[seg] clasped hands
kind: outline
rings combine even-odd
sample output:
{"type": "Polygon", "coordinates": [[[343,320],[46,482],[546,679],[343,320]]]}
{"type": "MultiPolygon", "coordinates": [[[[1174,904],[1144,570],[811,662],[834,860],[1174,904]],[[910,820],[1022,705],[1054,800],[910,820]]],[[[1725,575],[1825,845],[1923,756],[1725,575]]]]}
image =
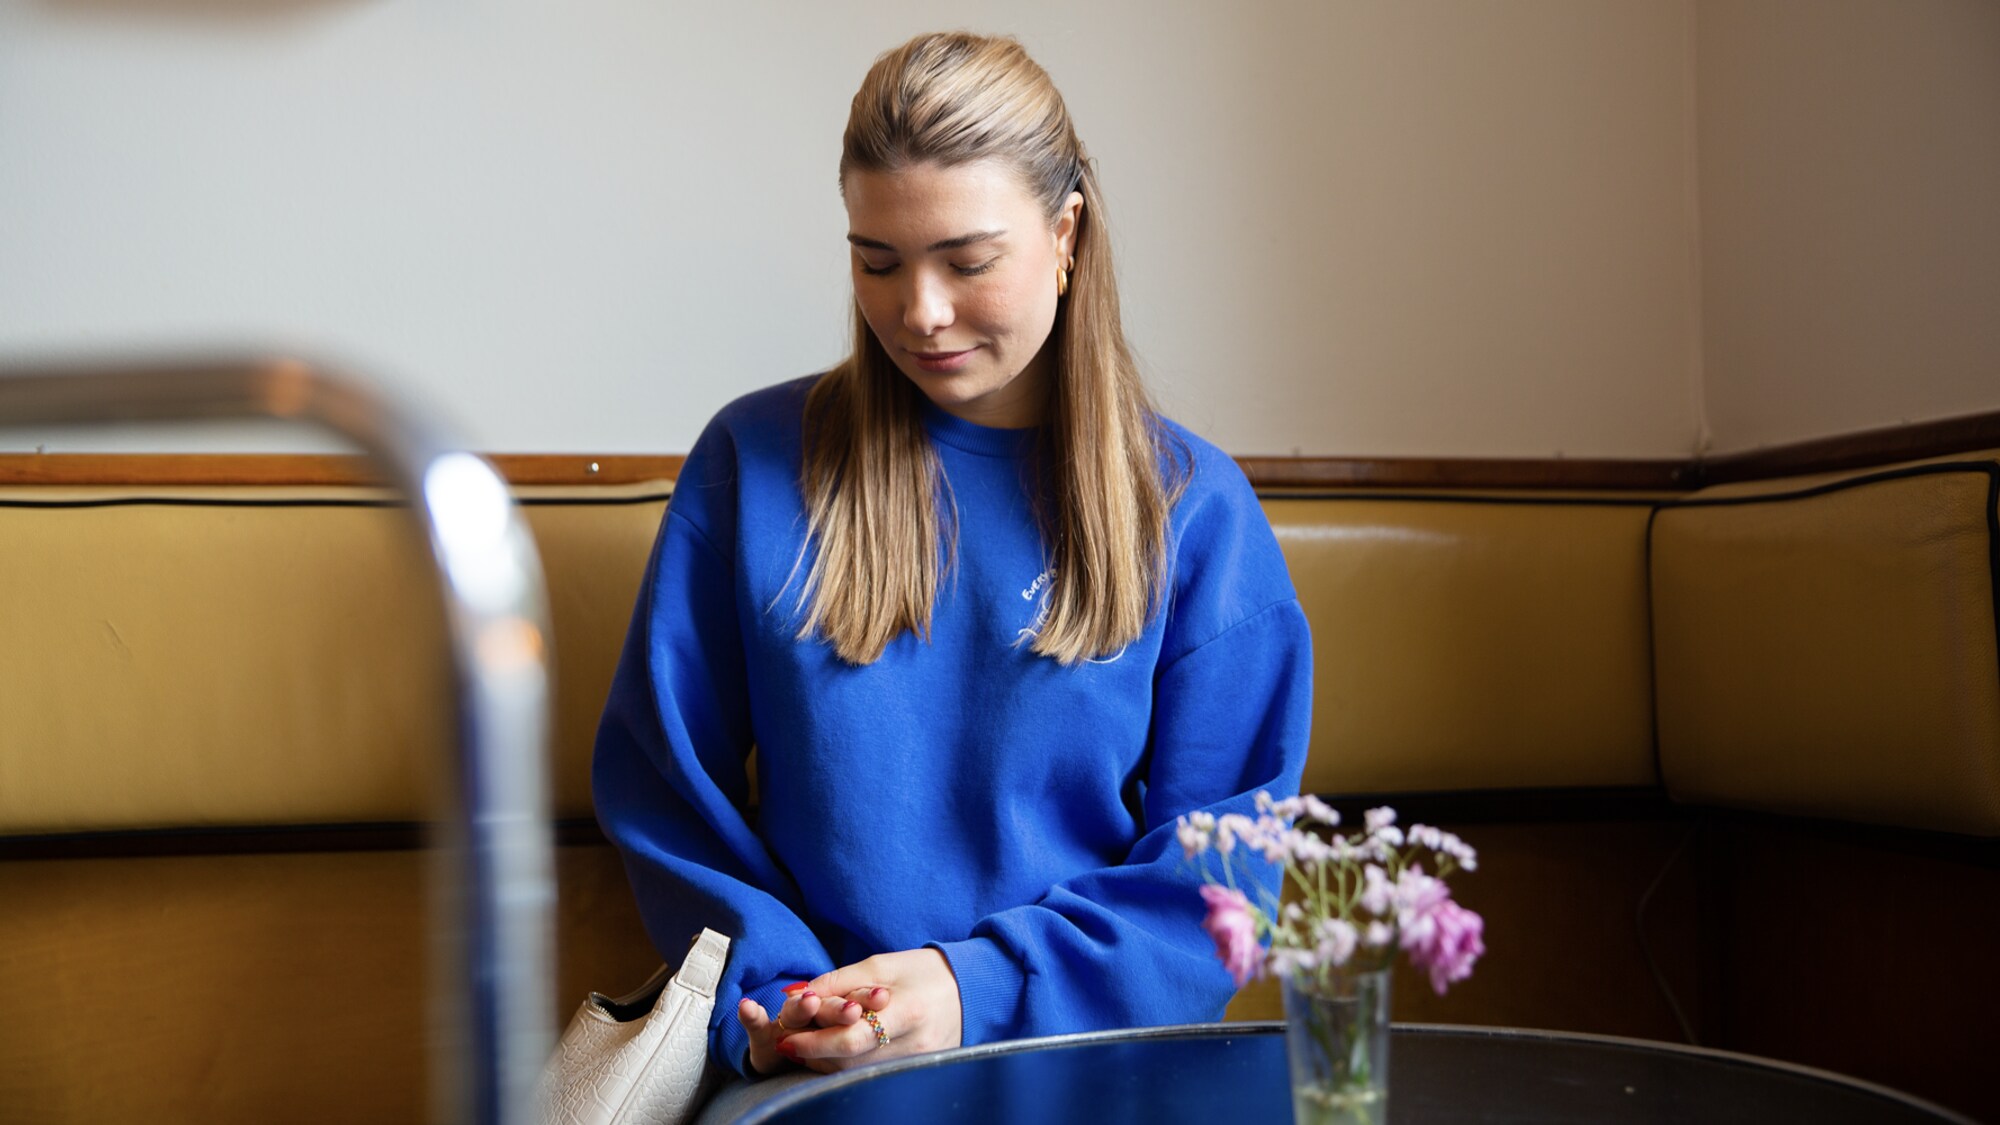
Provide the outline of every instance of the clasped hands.
{"type": "Polygon", "coordinates": [[[961,1001],[956,979],[945,956],[934,948],[880,954],[786,988],[787,999],[774,1019],[761,1004],[747,997],[740,1001],[737,1015],[750,1037],[750,1064],[759,1074],[772,1074],[794,1063],[821,1073],[831,1073],[882,1059],[958,1046],[962,1039],[961,1001]],[[876,1028],[863,1014],[872,1010],[889,1044],[879,1046],[876,1028]]]}

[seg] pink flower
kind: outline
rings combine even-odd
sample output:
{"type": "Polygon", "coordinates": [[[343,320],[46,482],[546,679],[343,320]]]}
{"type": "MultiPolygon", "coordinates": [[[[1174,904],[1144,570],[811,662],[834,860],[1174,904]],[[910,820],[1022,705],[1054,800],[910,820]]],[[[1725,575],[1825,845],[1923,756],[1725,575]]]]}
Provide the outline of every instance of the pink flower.
{"type": "MultiPolygon", "coordinates": [[[[1440,905],[1450,900],[1449,887],[1442,881],[1423,873],[1421,866],[1413,865],[1404,869],[1393,886],[1393,896],[1399,925],[1407,936],[1413,930],[1421,932],[1426,929],[1430,915],[1440,905]]],[[[1406,947],[1410,939],[1405,936],[1406,947]]]]}
{"type": "Polygon", "coordinates": [[[1461,906],[1446,896],[1432,901],[1422,914],[1404,925],[1400,942],[1415,966],[1428,971],[1434,990],[1442,996],[1449,985],[1469,978],[1474,963],[1485,951],[1483,943],[1483,919],[1476,913],[1461,906]]]}
{"type": "Polygon", "coordinates": [[[1209,910],[1201,926],[1215,942],[1217,955],[1239,988],[1253,976],[1258,975],[1261,949],[1256,939],[1256,925],[1248,900],[1239,891],[1212,884],[1204,884],[1199,890],[1209,910]]]}

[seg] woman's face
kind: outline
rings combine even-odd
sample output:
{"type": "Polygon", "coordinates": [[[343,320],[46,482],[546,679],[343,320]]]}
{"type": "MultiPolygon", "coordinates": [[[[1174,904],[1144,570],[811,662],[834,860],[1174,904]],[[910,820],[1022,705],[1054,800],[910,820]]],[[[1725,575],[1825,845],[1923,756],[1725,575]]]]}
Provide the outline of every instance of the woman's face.
{"type": "Polygon", "coordinates": [[[1073,192],[1052,226],[1011,168],[984,161],[953,167],[921,164],[890,172],[850,171],[842,185],[848,214],[854,290],[863,317],[896,366],[938,407],[962,419],[992,427],[1021,428],[1041,422],[1053,360],[1044,353],[1057,309],[1057,267],[1070,259],[1082,196],[1073,192]]]}

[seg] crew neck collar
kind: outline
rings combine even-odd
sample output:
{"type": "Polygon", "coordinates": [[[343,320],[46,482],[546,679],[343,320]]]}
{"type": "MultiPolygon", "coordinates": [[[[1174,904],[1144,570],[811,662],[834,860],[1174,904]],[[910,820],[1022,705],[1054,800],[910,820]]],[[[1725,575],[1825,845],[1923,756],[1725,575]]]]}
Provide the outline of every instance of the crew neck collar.
{"type": "Polygon", "coordinates": [[[1032,451],[1040,427],[1012,428],[989,427],[965,420],[945,411],[927,398],[921,400],[924,427],[934,440],[974,454],[997,457],[1020,458],[1032,451]]]}

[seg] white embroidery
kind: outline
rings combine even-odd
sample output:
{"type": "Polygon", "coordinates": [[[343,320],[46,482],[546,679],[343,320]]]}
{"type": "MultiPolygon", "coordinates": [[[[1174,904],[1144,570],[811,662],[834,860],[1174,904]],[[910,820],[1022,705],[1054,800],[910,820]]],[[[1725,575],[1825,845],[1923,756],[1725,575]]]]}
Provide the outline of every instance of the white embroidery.
{"type": "Polygon", "coordinates": [[[1030,642],[1038,637],[1049,616],[1050,611],[1048,601],[1056,576],[1055,567],[1049,567],[1042,572],[1025,588],[1019,592],[1023,600],[1037,602],[1035,615],[1031,624],[1017,631],[1017,645],[1030,642]]]}
{"type": "MultiPolygon", "coordinates": [[[[1016,645],[1032,642],[1038,637],[1050,614],[1049,599],[1056,577],[1056,569],[1050,567],[1037,576],[1029,586],[1019,592],[1024,600],[1033,601],[1039,600],[1033,622],[1028,626],[1018,630],[1016,645]]],[[[1110,656],[1103,658],[1087,658],[1086,662],[1094,664],[1108,664],[1118,661],[1125,653],[1127,645],[1110,656]]]]}
{"type": "Polygon", "coordinates": [[[1032,601],[1038,592],[1044,592],[1053,582],[1056,570],[1052,567],[1045,570],[1035,578],[1031,584],[1020,592],[1021,599],[1032,601]]]}

